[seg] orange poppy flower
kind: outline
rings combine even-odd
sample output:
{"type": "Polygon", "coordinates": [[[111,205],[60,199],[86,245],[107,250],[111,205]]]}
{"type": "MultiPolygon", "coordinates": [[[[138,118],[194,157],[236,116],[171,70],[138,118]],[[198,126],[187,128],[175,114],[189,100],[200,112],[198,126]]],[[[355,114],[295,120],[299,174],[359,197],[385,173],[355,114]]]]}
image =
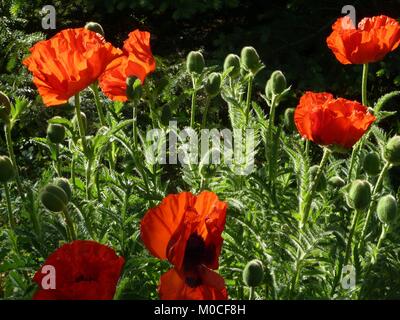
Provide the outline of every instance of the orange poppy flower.
{"type": "MultiPolygon", "coordinates": [[[[207,290],[209,295],[212,287],[207,280],[210,269],[217,269],[219,265],[218,260],[221,251],[223,239],[221,235],[225,225],[227,204],[219,200],[217,196],[211,192],[205,191],[196,196],[188,192],[166,196],[160,205],[149,210],[141,221],[141,237],[148,250],[155,256],[162,260],[167,259],[174,265],[174,271],[164,275],[160,287],[160,295],[168,297],[168,293],[167,283],[174,287],[178,282],[180,287],[185,288],[189,287],[196,290],[187,290],[193,293],[207,290]]],[[[220,282],[222,278],[218,277],[212,277],[220,282]]],[[[218,291],[221,287],[217,285],[218,291]]]]}
{"type": "Polygon", "coordinates": [[[367,108],[358,102],[347,100],[342,98],[334,99],[330,93],[320,93],[306,92],[301,98],[294,115],[295,124],[300,134],[307,139],[321,145],[337,145],[346,148],[350,148],[359,140],[369,127],[376,119],[373,115],[369,113],[367,108]]]}
{"type": "Polygon", "coordinates": [[[338,19],[332,26],[333,31],[327,39],[327,46],[331,49],[338,60],[343,64],[364,64],[381,60],[384,56],[398,47],[400,43],[400,25],[395,19],[383,15],[370,18],[365,18],[358,24],[358,28],[355,27],[350,17],[346,16],[338,19]]]}
{"type": "Polygon", "coordinates": [[[121,50],[115,48],[102,37],[96,33],[83,28],[66,29],[58,33],[50,39],[41,41],[37,43],[30,49],[31,55],[22,62],[33,74],[33,80],[46,106],[60,105],[66,103],[70,97],[82,90],[95,81],[104,71],[107,65],[118,56],[122,54],[121,50]]]}
{"type": "Polygon", "coordinates": [[[135,30],[129,34],[128,38],[124,43],[123,50],[125,54],[110,63],[102,75],[99,80],[99,84],[104,94],[114,101],[127,101],[128,99],[126,95],[126,79],[131,76],[136,76],[143,84],[147,75],[155,70],[156,64],[150,48],[150,33],[138,30],[135,30]]]}

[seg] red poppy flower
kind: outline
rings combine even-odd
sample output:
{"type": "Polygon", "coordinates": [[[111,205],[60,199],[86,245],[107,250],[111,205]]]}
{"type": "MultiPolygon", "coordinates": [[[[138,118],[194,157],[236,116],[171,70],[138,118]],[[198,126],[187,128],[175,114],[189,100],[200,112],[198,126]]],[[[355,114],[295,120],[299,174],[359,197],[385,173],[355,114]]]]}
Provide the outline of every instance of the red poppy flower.
{"type": "MultiPolygon", "coordinates": [[[[141,221],[141,237],[148,250],[155,256],[161,259],[167,259],[173,264],[181,282],[193,289],[202,290],[207,290],[211,287],[204,284],[205,276],[208,269],[217,269],[219,265],[218,260],[221,251],[223,239],[221,235],[225,225],[227,204],[219,200],[217,196],[211,192],[204,191],[197,196],[187,192],[167,196],[160,205],[149,210],[141,221]]],[[[166,291],[165,287],[167,282],[173,287],[177,281],[177,276],[169,273],[163,276],[164,284],[161,282],[160,295],[166,291]]]]}
{"type": "Polygon", "coordinates": [[[111,300],[115,293],[116,287],[124,262],[124,258],[117,256],[114,250],[106,246],[93,241],[77,240],[69,244],[65,244],[50,255],[42,267],[35,274],[33,279],[40,287],[35,294],[33,299],[38,300],[111,300]],[[55,289],[49,288],[43,288],[43,282],[46,283],[47,270],[42,268],[46,266],[53,266],[55,273],[55,289]]]}
{"type": "Polygon", "coordinates": [[[138,78],[143,84],[147,75],[155,70],[156,64],[150,48],[150,33],[138,30],[135,30],[129,34],[128,38],[124,43],[123,50],[125,54],[109,64],[99,80],[100,86],[104,94],[114,101],[127,101],[126,90],[126,81],[127,77],[134,76],[138,78]]]}
{"type": "Polygon", "coordinates": [[[328,93],[320,93],[306,92],[301,98],[294,115],[295,123],[300,134],[307,139],[321,145],[338,145],[347,148],[351,148],[361,137],[376,119],[373,115],[369,113],[367,108],[358,102],[347,100],[342,98],[334,99],[332,95],[328,93]]]}
{"type": "Polygon", "coordinates": [[[83,28],[67,29],[60,32],[50,39],[38,42],[30,49],[31,55],[22,62],[33,74],[33,80],[46,106],[60,105],[66,103],[69,98],[85,88],[96,80],[104,71],[107,65],[114,59],[122,54],[121,50],[114,48],[111,44],[106,42],[103,37],[96,33],[83,28]]]}
{"type": "Polygon", "coordinates": [[[358,24],[358,28],[355,27],[350,17],[346,16],[338,19],[332,26],[333,31],[327,39],[327,45],[333,52],[338,60],[343,64],[364,64],[381,60],[384,56],[398,47],[400,43],[400,25],[396,20],[386,16],[382,15],[370,18],[365,18],[358,24]]]}

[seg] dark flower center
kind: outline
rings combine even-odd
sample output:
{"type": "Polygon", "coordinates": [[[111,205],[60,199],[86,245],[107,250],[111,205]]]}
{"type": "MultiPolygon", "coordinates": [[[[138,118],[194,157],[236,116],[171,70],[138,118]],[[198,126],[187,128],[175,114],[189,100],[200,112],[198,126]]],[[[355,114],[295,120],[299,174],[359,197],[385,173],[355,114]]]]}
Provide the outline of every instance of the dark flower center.
{"type": "Polygon", "coordinates": [[[86,282],[97,281],[97,276],[93,274],[92,275],[86,274],[80,274],[75,278],[75,282],[86,282]]]}
{"type": "Polygon", "coordinates": [[[199,265],[211,263],[214,257],[215,247],[212,245],[206,246],[203,238],[196,233],[193,233],[189,238],[186,245],[185,253],[183,263],[183,269],[186,274],[185,281],[187,285],[193,288],[198,286],[202,284],[201,275],[199,271],[199,265]]]}

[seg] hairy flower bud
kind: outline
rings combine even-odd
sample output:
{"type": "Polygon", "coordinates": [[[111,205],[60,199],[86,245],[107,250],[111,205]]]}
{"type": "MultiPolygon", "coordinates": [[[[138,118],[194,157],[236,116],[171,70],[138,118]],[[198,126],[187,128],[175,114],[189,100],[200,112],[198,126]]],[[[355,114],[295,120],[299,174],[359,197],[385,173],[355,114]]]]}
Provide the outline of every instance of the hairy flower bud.
{"type": "Polygon", "coordinates": [[[201,74],[205,66],[205,63],[204,58],[201,52],[199,51],[192,51],[188,54],[186,62],[187,70],[190,74],[194,73],[197,74],[201,74]]]}
{"type": "Polygon", "coordinates": [[[371,152],[366,155],[364,159],[363,166],[364,170],[367,174],[371,176],[375,176],[379,174],[380,172],[380,159],[378,154],[374,152],[371,152]]]}
{"type": "Polygon", "coordinates": [[[47,130],[47,138],[53,143],[57,144],[62,143],[65,137],[65,128],[63,125],[54,123],[49,123],[47,130]]]}
{"type": "Polygon", "coordinates": [[[356,180],[351,183],[351,184],[348,191],[347,198],[347,204],[352,208],[358,210],[364,210],[368,208],[370,204],[371,198],[371,187],[368,181],[362,180],[356,180]]]}
{"type": "Polygon", "coordinates": [[[212,72],[207,78],[205,84],[205,89],[207,93],[210,97],[212,97],[216,96],[220,92],[221,84],[221,74],[216,72],[212,72]]]}
{"type": "Polygon", "coordinates": [[[249,46],[242,48],[241,55],[241,60],[243,65],[246,70],[251,72],[255,74],[260,67],[261,65],[261,62],[258,54],[254,47],[249,46]]]}
{"type": "Polygon", "coordinates": [[[1,183],[5,183],[9,181],[14,177],[15,173],[14,168],[12,162],[9,157],[5,156],[0,156],[0,181],[1,183]]]}
{"type": "Polygon", "coordinates": [[[270,77],[271,83],[271,88],[272,92],[274,95],[278,95],[282,93],[287,87],[287,84],[286,79],[284,75],[281,71],[277,70],[272,73],[270,77]]]}
{"type": "Polygon", "coordinates": [[[68,197],[64,190],[61,188],[53,184],[47,184],[49,185],[45,186],[40,195],[40,199],[44,207],[53,212],[62,212],[68,203],[68,197]]]}
{"type": "Polygon", "coordinates": [[[67,196],[68,202],[71,200],[72,194],[71,186],[70,185],[68,179],[64,178],[56,178],[54,181],[54,185],[55,185],[61,188],[65,192],[67,196]]]}
{"type": "Polygon", "coordinates": [[[393,223],[397,216],[398,207],[396,199],[391,195],[386,195],[379,199],[377,206],[377,213],[379,220],[383,223],[388,224],[393,223]]]}
{"type": "Polygon", "coordinates": [[[264,278],[264,269],[263,265],[261,261],[257,259],[251,260],[253,261],[248,262],[243,271],[243,280],[245,284],[249,287],[255,287],[261,284],[264,278]]]}
{"type": "MultiPolygon", "coordinates": [[[[80,113],[84,128],[86,134],[88,127],[87,118],[85,113],[81,111],[80,113]]],[[[79,128],[78,120],[75,113],[73,119],[72,117],[72,122],[76,130],[77,129],[79,128]]]]}
{"type": "Polygon", "coordinates": [[[226,56],[224,63],[224,71],[225,71],[231,67],[233,68],[230,73],[229,76],[233,78],[237,78],[240,74],[240,57],[234,54],[230,54],[226,56]]]}
{"type": "Polygon", "coordinates": [[[386,145],[384,151],[384,158],[390,163],[396,166],[396,165],[400,165],[400,136],[395,136],[390,139],[389,140],[386,145]]]}
{"type": "Polygon", "coordinates": [[[292,131],[294,131],[295,127],[294,116],[295,109],[293,108],[289,108],[285,110],[284,117],[284,124],[287,130],[292,131]]]}
{"type": "Polygon", "coordinates": [[[85,24],[85,29],[87,29],[94,32],[98,33],[104,37],[105,36],[104,31],[102,27],[99,23],[93,22],[89,22],[85,24]]]}

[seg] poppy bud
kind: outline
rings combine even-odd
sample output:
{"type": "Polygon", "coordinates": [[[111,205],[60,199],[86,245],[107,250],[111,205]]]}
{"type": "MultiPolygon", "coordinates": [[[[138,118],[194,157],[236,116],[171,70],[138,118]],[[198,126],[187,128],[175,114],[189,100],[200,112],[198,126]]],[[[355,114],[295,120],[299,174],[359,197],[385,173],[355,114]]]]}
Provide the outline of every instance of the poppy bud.
{"type": "Polygon", "coordinates": [[[239,76],[240,72],[240,57],[234,54],[230,54],[225,58],[224,65],[224,71],[225,71],[231,67],[233,67],[229,75],[233,78],[235,78],[239,76]]]}
{"type": "Polygon", "coordinates": [[[294,115],[295,109],[293,108],[289,108],[285,110],[284,117],[284,124],[286,128],[290,131],[293,131],[295,128],[294,115]]]}
{"type": "Polygon", "coordinates": [[[54,123],[49,123],[47,130],[47,138],[53,143],[58,144],[62,142],[64,140],[65,136],[65,128],[63,125],[54,123]]]}
{"type": "Polygon", "coordinates": [[[13,165],[9,157],[5,156],[0,156],[0,181],[1,183],[5,183],[9,181],[13,178],[15,173],[13,165]]]}
{"type": "MultiPolygon", "coordinates": [[[[81,113],[80,111],[81,117],[83,124],[85,132],[87,132],[88,127],[86,114],[85,113],[81,111],[81,113]]],[[[76,115],[77,114],[75,114],[72,120],[73,126],[74,124],[75,128],[78,128],[79,126],[78,121],[76,115]]]]}
{"type": "Polygon", "coordinates": [[[72,192],[71,187],[69,183],[68,179],[64,178],[57,178],[54,180],[54,184],[62,189],[66,193],[68,201],[70,201],[72,196],[72,192]]]}
{"type": "Polygon", "coordinates": [[[138,101],[142,95],[142,84],[140,80],[134,76],[129,76],[131,77],[127,77],[126,82],[127,85],[126,94],[129,100],[134,101],[138,101]]]}
{"type": "Polygon", "coordinates": [[[49,184],[41,191],[40,198],[42,203],[44,207],[53,212],[59,212],[63,211],[66,206],[68,202],[68,197],[67,195],[62,188],[53,184],[49,184]]]}
{"type": "Polygon", "coordinates": [[[251,260],[253,261],[248,262],[243,271],[243,280],[245,284],[249,287],[255,287],[261,284],[264,278],[264,269],[263,265],[261,261],[257,259],[251,260]]]}
{"type": "Polygon", "coordinates": [[[271,88],[272,92],[274,95],[278,95],[282,93],[287,87],[287,84],[286,79],[284,75],[281,71],[277,70],[272,73],[270,78],[271,82],[271,88]]]}
{"type": "Polygon", "coordinates": [[[7,95],[1,91],[0,92],[0,120],[1,118],[4,122],[8,122],[9,120],[9,116],[11,109],[11,103],[7,95]]]}
{"type": "Polygon", "coordinates": [[[400,136],[394,136],[388,141],[386,146],[384,150],[384,158],[391,164],[395,165],[400,165],[400,136]]]}
{"type": "Polygon", "coordinates": [[[392,223],[395,219],[397,215],[398,208],[396,199],[391,195],[386,195],[379,199],[377,206],[377,213],[379,220],[383,223],[388,224],[392,223]]]}
{"type": "Polygon", "coordinates": [[[205,85],[205,89],[208,95],[212,97],[216,96],[220,92],[221,82],[221,76],[219,73],[215,72],[213,72],[207,77],[205,85]]]}
{"type": "Polygon", "coordinates": [[[374,152],[371,152],[366,155],[364,159],[363,166],[364,170],[367,174],[371,176],[375,176],[379,174],[380,172],[380,159],[378,154],[374,152]]]}
{"type": "MultiPolygon", "coordinates": [[[[314,189],[318,192],[324,190],[326,187],[326,178],[323,172],[322,172],[318,180],[319,181],[315,181],[316,185],[316,189],[314,189]]],[[[319,166],[317,165],[313,165],[315,166],[310,167],[310,173],[312,180],[314,180],[316,175],[319,168],[319,166]]]]}
{"type": "Polygon", "coordinates": [[[265,92],[265,94],[268,100],[272,100],[273,95],[272,86],[272,82],[270,78],[266,83],[265,92]]]}
{"type": "Polygon", "coordinates": [[[257,52],[253,47],[249,46],[242,48],[241,55],[241,60],[245,69],[250,72],[254,73],[260,68],[261,64],[259,56],[257,52]]]}
{"type": "Polygon", "coordinates": [[[371,198],[371,189],[370,185],[367,181],[363,180],[356,180],[351,183],[347,196],[347,204],[352,208],[358,210],[364,210],[368,208],[370,204],[371,198]]]}
{"type": "Polygon", "coordinates": [[[330,185],[336,188],[341,188],[345,185],[345,181],[341,178],[338,176],[333,176],[335,177],[331,177],[328,181],[329,185],[330,185]]]}
{"type": "Polygon", "coordinates": [[[102,27],[99,23],[93,22],[87,22],[84,28],[94,32],[98,33],[104,37],[104,31],[102,27]]]}
{"type": "Polygon", "coordinates": [[[201,52],[199,51],[192,51],[188,54],[187,58],[186,63],[188,73],[193,74],[191,73],[201,74],[205,66],[205,63],[204,58],[201,52]]]}

